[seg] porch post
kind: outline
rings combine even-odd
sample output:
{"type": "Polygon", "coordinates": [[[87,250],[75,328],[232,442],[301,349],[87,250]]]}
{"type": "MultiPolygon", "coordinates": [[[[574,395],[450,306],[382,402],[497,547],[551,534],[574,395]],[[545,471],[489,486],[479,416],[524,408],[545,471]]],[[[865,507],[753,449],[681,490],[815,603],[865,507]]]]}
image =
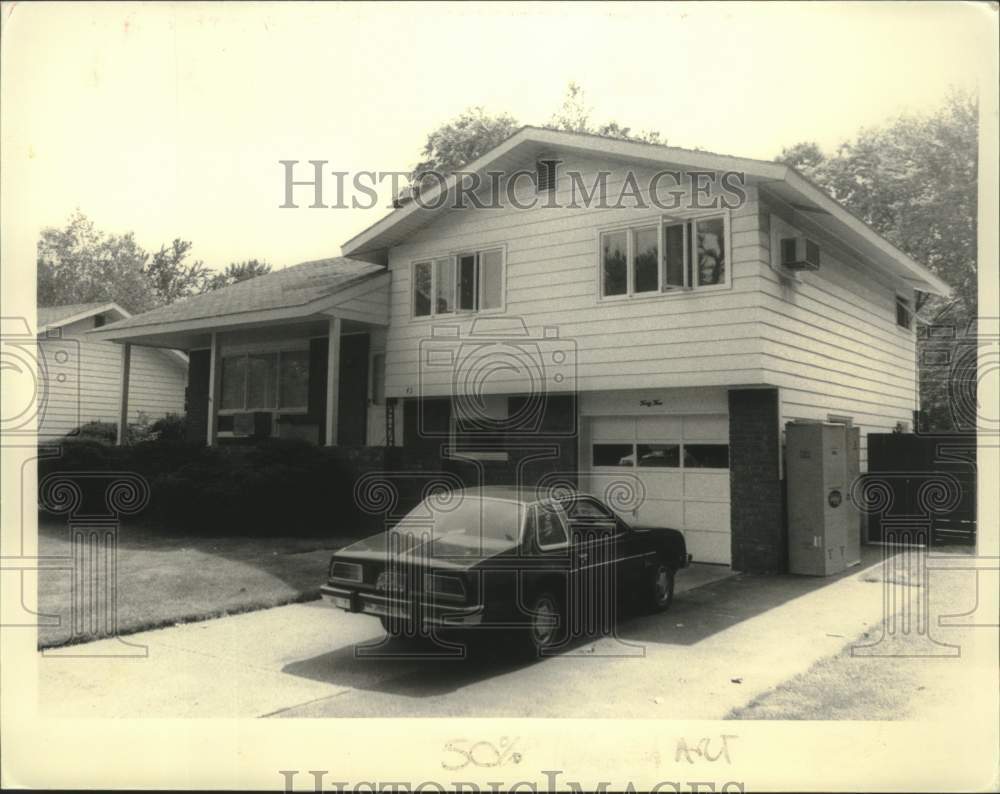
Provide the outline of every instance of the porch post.
{"type": "Polygon", "coordinates": [[[336,317],[330,319],[329,326],[326,395],[325,440],[325,446],[335,446],[337,442],[337,430],[340,371],[340,349],[341,319],[336,317]]]}
{"type": "Polygon", "coordinates": [[[221,370],[218,353],[218,337],[216,332],[211,332],[207,410],[207,428],[206,445],[215,446],[217,439],[217,404],[220,390],[221,370]]]}
{"type": "Polygon", "coordinates": [[[130,376],[131,343],[122,343],[121,358],[119,410],[116,443],[119,447],[127,443],[128,414],[128,396],[130,376]]]}

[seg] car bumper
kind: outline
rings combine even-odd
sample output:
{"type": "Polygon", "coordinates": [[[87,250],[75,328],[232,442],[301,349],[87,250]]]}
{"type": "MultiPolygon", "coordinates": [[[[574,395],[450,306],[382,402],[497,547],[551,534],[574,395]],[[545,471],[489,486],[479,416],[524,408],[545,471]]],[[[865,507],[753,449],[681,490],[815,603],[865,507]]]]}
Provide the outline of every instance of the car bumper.
{"type": "MultiPolygon", "coordinates": [[[[324,601],[348,612],[410,619],[413,612],[413,606],[410,601],[373,592],[358,591],[327,584],[319,588],[324,601]]],[[[483,619],[483,607],[480,605],[469,607],[424,602],[419,605],[418,613],[422,623],[441,626],[467,626],[480,624],[483,619]]]]}

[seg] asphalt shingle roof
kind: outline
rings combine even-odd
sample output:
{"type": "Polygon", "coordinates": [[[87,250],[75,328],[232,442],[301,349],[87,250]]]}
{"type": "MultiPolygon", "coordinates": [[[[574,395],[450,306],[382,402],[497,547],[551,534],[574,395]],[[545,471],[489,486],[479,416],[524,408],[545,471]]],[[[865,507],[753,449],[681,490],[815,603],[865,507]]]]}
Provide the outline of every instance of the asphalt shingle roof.
{"type": "Polygon", "coordinates": [[[288,308],[304,305],[337,292],[349,285],[384,271],[383,266],[341,257],[336,257],[302,263],[204,294],[199,295],[131,317],[108,326],[116,329],[219,317],[255,311],[288,308]]]}
{"type": "Polygon", "coordinates": [[[100,301],[87,303],[67,304],[37,308],[37,327],[41,329],[70,317],[103,307],[108,305],[109,301],[100,301]]]}

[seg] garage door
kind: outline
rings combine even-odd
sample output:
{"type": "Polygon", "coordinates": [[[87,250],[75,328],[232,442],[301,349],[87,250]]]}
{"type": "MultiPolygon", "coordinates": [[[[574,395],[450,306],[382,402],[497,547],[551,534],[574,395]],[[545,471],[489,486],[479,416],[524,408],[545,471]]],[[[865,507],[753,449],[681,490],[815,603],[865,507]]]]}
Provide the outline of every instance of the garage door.
{"type": "Polygon", "coordinates": [[[731,563],[731,531],[728,444],[729,423],[726,415],[687,414],[664,416],[614,416],[592,417],[587,420],[581,453],[585,471],[581,485],[596,495],[606,494],[614,484],[635,477],[644,496],[636,510],[621,514],[629,522],[676,528],[684,532],[689,552],[698,561],[727,564],[731,563]]]}

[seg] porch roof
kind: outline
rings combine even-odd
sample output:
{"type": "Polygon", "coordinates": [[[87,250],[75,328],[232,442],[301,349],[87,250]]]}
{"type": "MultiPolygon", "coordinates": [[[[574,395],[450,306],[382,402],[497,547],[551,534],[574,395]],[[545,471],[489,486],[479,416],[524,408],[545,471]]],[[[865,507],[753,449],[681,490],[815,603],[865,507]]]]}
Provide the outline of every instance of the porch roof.
{"type": "Polygon", "coordinates": [[[174,347],[193,335],[211,330],[305,321],[327,315],[350,294],[388,278],[385,268],[379,265],[342,257],[335,257],[297,264],[272,273],[193,297],[109,324],[90,333],[105,340],[174,347]]]}

